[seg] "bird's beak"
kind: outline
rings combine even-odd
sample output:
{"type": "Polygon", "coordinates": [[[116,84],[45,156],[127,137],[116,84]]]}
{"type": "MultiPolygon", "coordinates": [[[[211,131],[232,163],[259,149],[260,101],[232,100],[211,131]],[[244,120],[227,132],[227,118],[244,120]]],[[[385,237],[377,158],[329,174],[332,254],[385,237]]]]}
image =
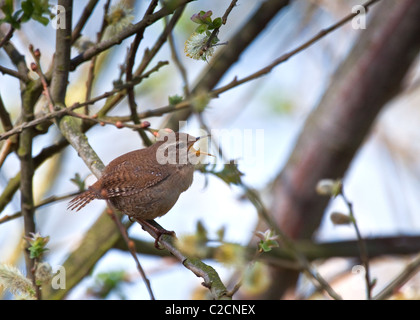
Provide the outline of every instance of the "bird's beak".
{"type": "Polygon", "coordinates": [[[201,139],[208,138],[206,137],[211,137],[210,133],[209,135],[202,136],[194,138],[197,140],[195,141],[197,141],[201,139]]]}
{"type": "Polygon", "coordinates": [[[196,137],[196,138],[195,142],[191,144],[192,145],[188,148],[189,152],[190,150],[197,155],[195,156],[206,155],[210,156],[215,157],[214,155],[198,150],[197,150],[194,148],[193,147],[194,143],[201,139],[208,137],[210,137],[210,135],[205,135],[207,136],[196,137]]]}

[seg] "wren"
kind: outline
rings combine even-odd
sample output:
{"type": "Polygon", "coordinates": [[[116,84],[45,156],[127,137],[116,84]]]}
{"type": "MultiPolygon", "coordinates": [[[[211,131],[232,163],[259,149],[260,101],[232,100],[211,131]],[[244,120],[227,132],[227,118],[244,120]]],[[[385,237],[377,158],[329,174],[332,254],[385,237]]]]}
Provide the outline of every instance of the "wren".
{"type": "Polygon", "coordinates": [[[77,196],[69,202],[68,209],[78,211],[95,199],[104,199],[117,209],[130,217],[142,220],[151,220],[164,215],[173,207],[182,192],[186,191],[191,185],[193,181],[194,163],[198,156],[206,153],[195,150],[192,146],[199,139],[185,133],[172,133],[163,139],[146,148],[129,152],[118,157],[109,163],[106,167],[101,178],[84,192],[77,196]]]}

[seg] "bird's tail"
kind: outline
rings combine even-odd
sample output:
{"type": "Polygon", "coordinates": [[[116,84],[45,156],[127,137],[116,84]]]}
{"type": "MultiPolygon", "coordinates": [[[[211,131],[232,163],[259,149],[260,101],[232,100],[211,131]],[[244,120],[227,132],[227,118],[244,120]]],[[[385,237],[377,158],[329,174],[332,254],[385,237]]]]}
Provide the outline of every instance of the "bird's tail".
{"type": "Polygon", "coordinates": [[[69,202],[67,209],[70,210],[74,210],[78,211],[81,209],[89,203],[94,199],[96,198],[96,196],[95,192],[91,190],[87,190],[74,198],[69,202]]]}

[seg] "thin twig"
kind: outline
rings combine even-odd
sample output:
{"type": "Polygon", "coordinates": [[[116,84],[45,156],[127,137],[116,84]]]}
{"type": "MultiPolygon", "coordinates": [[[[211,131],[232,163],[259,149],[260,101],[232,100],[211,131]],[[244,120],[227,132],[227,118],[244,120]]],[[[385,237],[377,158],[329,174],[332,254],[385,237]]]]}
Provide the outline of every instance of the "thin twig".
{"type": "MultiPolygon", "coordinates": [[[[28,122],[24,122],[20,125],[16,126],[12,129],[0,135],[0,140],[3,140],[13,135],[21,133],[24,129],[36,126],[46,121],[69,114],[69,112],[82,107],[89,105],[94,104],[99,101],[107,98],[123,91],[130,87],[134,86],[138,84],[144,79],[148,77],[153,73],[159,70],[163,66],[169,63],[166,61],[160,61],[156,66],[142,76],[134,78],[133,82],[120,85],[114,89],[82,103],[74,103],[72,106],[54,111],[28,122]]],[[[46,87],[47,89],[47,84],[43,82],[44,92],[46,87]]],[[[179,106],[185,105],[185,103],[180,103],[179,106]]],[[[51,101],[48,102],[51,104],[51,101]]]]}
{"type": "MultiPolygon", "coordinates": [[[[171,18],[169,22],[165,27],[163,31],[156,41],[151,49],[146,49],[143,56],[142,60],[139,65],[136,69],[134,73],[134,77],[137,78],[138,77],[142,79],[147,77],[146,75],[150,74],[153,70],[152,68],[149,72],[145,72],[146,69],[166,41],[170,32],[172,31],[175,25],[179,19],[182,12],[179,12],[179,10],[176,10],[171,18]]],[[[104,106],[98,114],[101,118],[113,108],[120,102],[121,102],[126,95],[127,94],[123,92],[121,92],[109,99],[107,101],[104,106]]]]}
{"type": "Polygon", "coordinates": [[[6,74],[16,78],[26,83],[27,82],[29,81],[29,77],[25,74],[23,74],[18,71],[13,70],[0,65],[0,71],[2,74],[6,74]]]}
{"type": "Polygon", "coordinates": [[[338,294],[333,289],[325,279],[313,268],[308,260],[299,250],[294,243],[277,225],[272,219],[259,196],[257,192],[249,187],[242,183],[241,185],[244,190],[247,197],[256,208],[259,215],[268,225],[280,238],[285,247],[290,250],[291,253],[300,266],[307,275],[310,280],[315,280],[314,285],[319,289],[325,290],[333,299],[338,300],[342,300],[342,297],[338,294]]]}
{"type": "Polygon", "coordinates": [[[7,110],[3,102],[1,95],[0,96],[0,120],[4,130],[7,131],[12,129],[13,127],[12,121],[11,120],[10,115],[7,110]]]}
{"type": "MultiPolygon", "coordinates": [[[[142,40],[145,29],[142,29],[138,32],[137,32],[128,52],[126,60],[126,71],[125,69],[126,77],[126,82],[132,81],[133,75],[133,69],[135,61],[136,54],[142,40]]],[[[131,114],[131,119],[135,125],[139,125],[140,121],[137,115],[137,105],[135,101],[135,95],[132,87],[127,89],[128,102],[131,114]]],[[[142,128],[136,130],[139,134],[143,142],[146,146],[150,146],[152,143],[142,128]]],[[[144,20],[148,15],[152,14],[158,3],[158,0],[152,0],[147,9],[143,18],[144,20]]]]}
{"type": "MultiPolygon", "coordinates": [[[[95,77],[95,68],[98,55],[97,55],[92,58],[89,68],[88,78],[86,84],[86,93],[85,100],[89,100],[91,98],[91,94],[95,77]]],[[[104,8],[104,14],[102,22],[101,28],[97,35],[97,43],[99,43],[102,39],[103,35],[108,23],[107,20],[107,16],[110,4],[110,0],[109,0],[105,3],[104,8]]],[[[86,105],[84,111],[85,109],[85,114],[87,115],[89,114],[89,110],[88,105],[86,105]]]]}
{"type": "Polygon", "coordinates": [[[79,19],[79,20],[73,30],[72,34],[71,43],[74,44],[79,37],[80,37],[82,29],[83,29],[87,21],[90,17],[92,14],[95,7],[99,0],[90,0],[86,6],[85,7],[79,19]]]}
{"type": "Polygon", "coordinates": [[[341,190],[341,196],[348,208],[351,222],[353,224],[356,234],[358,246],[359,248],[361,261],[365,270],[364,271],[365,280],[366,284],[366,292],[367,300],[372,300],[372,291],[374,284],[371,279],[370,275],[370,271],[369,256],[366,244],[364,240],[361,235],[361,233],[356,220],[353,209],[353,205],[348,199],[345,195],[342,187],[341,190]]]}
{"type": "MultiPolygon", "coordinates": [[[[13,64],[15,65],[20,75],[22,75],[21,88],[29,81],[29,77],[27,77],[29,70],[26,64],[25,58],[16,48],[10,40],[9,41],[5,41],[3,45],[3,48],[13,64]]],[[[0,30],[0,36],[4,34],[0,30]]]]}
{"type": "MultiPolygon", "coordinates": [[[[190,95],[189,84],[187,72],[179,56],[178,51],[175,46],[174,36],[172,30],[171,30],[168,35],[168,41],[171,52],[172,60],[174,61],[175,65],[180,73],[184,85],[183,88],[185,98],[188,98],[190,95]]],[[[165,27],[168,25],[169,21],[168,22],[168,17],[164,17],[165,27]]]]}
{"type": "MultiPolygon", "coordinates": [[[[199,54],[201,56],[206,52],[212,47],[213,40],[217,37],[218,33],[219,33],[220,27],[219,28],[215,28],[212,32],[207,41],[202,47],[199,54]]],[[[222,18],[222,24],[225,25],[227,21],[228,16],[233,9],[235,7],[238,0],[232,0],[230,4],[224,14],[222,18]]]]}
{"type": "MultiPolygon", "coordinates": [[[[328,34],[352,19],[360,13],[354,13],[349,15],[330,27],[322,31],[317,35],[306,42],[302,45],[288,53],[284,54],[269,65],[250,75],[244,78],[239,80],[235,77],[230,83],[214,90],[209,93],[209,98],[217,98],[220,94],[249,81],[254,80],[270,72],[274,68],[281,63],[284,62],[294,55],[305,49],[328,34]]],[[[135,74],[136,76],[143,71],[148,63],[156,53],[163,43],[170,31],[173,27],[175,22],[173,17],[171,20],[172,24],[167,26],[152,50],[150,50],[143,60],[135,74]]],[[[105,109],[108,110],[122,99],[125,95],[121,93],[115,97],[105,109]]],[[[0,135],[0,140],[4,139],[14,134],[21,132],[22,128],[19,128],[10,133],[7,133],[0,135]]],[[[365,3],[363,6],[367,9],[372,5],[381,0],[372,0],[365,3]]],[[[112,91],[100,96],[99,100],[113,95],[115,92],[112,91]]],[[[168,112],[174,111],[170,107],[168,112]]],[[[183,106],[187,107],[189,106],[185,105],[183,106]]],[[[25,126],[21,127],[25,129],[25,126]]]]}
{"type": "Polygon", "coordinates": [[[0,40],[0,48],[3,47],[4,44],[10,40],[13,36],[15,30],[14,27],[11,26],[9,30],[5,36],[0,40]]]}
{"type": "Polygon", "coordinates": [[[43,93],[46,98],[48,102],[48,107],[50,111],[50,112],[54,112],[54,106],[55,104],[52,98],[45,74],[42,71],[41,65],[40,62],[40,57],[41,53],[40,53],[39,49],[34,50],[33,46],[31,45],[30,44],[29,49],[35,61],[35,62],[31,64],[31,69],[38,74],[39,77],[43,88],[43,93]]]}
{"type": "MultiPolygon", "coordinates": [[[[81,192],[79,191],[68,194],[60,196],[52,196],[48,198],[45,199],[38,204],[34,206],[34,209],[38,209],[44,206],[73,197],[79,194],[81,192]]],[[[0,219],[0,224],[22,217],[22,211],[18,211],[10,215],[6,215],[1,218],[0,219]]]]}
{"type": "Polygon", "coordinates": [[[150,224],[144,224],[144,221],[134,218],[141,226],[147,232],[176,258],[188,269],[192,271],[195,275],[204,279],[203,286],[209,289],[213,298],[218,300],[231,299],[231,297],[227,296],[227,290],[216,271],[211,267],[207,265],[197,258],[187,257],[176,247],[175,242],[176,237],[172,234],[168,234],[164,232],[157,234],[156,230],[167,231],[154,221],[152,220],[149,221],[150,224]],[[153,228],[150,228],[152,224],[153,228]]]}
{"type": "Polygon", "coordinates": [[[151,300],[155,300],[155,298],[151,285],[150,281],[147,276],[138,259],[136,251],[135,244],[132,240],[129,239],[126,229],[115,212],[115,210],[111,203],[107,199],[108,209],[109,209],[108,213],[117,226],[127,246],[130,253],[135,261],[137,268],[139,272],[142,277],[147,289],[151,300]]]}
{"type": "Polygon", "coordinates": [[[85,120],[87,121],[91,121],[99,124],[102,126],[106,125],[104,124],[112,125],[118,128],[129,128],[136,131],[140,130],[144,131],[144,129],[148,128],[150,124],[146,122],[141,123],[132,125],[133,124],[124,123],[120,121],[116,121],[116,122],[104,119],[98,119],[93,116],[87,116],[87,115],[68,110],[66,113],[67,115],[85,120]]]}
{"type": "Polygon", "coordinates": [[[93,46],[71,60],[71,70],[74,70],[77,66],[86,61],[90,59],[94,56],[108,49],[113,46],[121,43],[125,39],[137,33],[151,24],[172,13],[178,8],[194,0],[180,0],[175,7],[168,8],[168,6],[165,6],[160,10],[148,16],[137,23],[131,26],[129,26],[117,35],[108,40],[101,41],[100,43],[93,46]]]}
{"type": "MultiPolygon", "coordinates": [[[[293,50],[289,52],[284,54],[275,60],[270,64],[264,68],[261,69],[242,79],[238,80],[236,77],[228,84],[212,91],[212,94],[216,96],[221,93],[238,86],[249,81],[256,79],[271,72],[274,68],[280,64],[285,62],[292,57],[306,49],[330,33],[336,30],[340,27],[354,18],[361,13],[357,12],[348,15],[336,23],[329,27],[321,31],[316,35],[293,50]]],[[[381,0],[371,0],[362,5],[367,11],[369,7],[381,0]]]]}
{"type": "Polygon", "coordinates": [[[372,298],[375,300],[383,300],[388,298],[394,294],[409,280],[417,273],[419,272],[420,268],[420,255],[417,255],[413,261],[409,263],[399,275],[393,280],[381,291],[372,298]]]}

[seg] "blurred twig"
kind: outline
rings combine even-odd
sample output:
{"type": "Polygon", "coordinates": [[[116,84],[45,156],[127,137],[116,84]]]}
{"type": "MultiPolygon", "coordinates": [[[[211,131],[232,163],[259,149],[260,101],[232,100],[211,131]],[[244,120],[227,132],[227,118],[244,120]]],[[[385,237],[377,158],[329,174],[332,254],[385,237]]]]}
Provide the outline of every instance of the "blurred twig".
{"type": "Polygon", "coordinates": [[[71,64],[70,69],[73,70],[79,65],[84,62],[90,59],[94,56],[106,50],[115,45],[121,43],[125,39],[139,32],[144,29],[151,24],[167,15],[172,13],[178,8],[194,0],[181,0],[177,2],[177,5],[168,9],[168,6],[165,6],[160,10],[155,13],[149,15],[137,23],[124,29],[124,30],[115,36],[108,40],[103,41],[99,43],[88,49],[76,57],[71,60],[71,64]]]}
{"type": "MultiPolygon", "coordinates": [[[[230,83],[213,91],[212,94],[216,95],[239,85],[258,78],[271,72],[274,68],[280,64],[285,62],[292,57],[299,53],[303,51],[330,33],[336,30],[356,17],[361,12],[357,12],[348,15],[336,23],[329,27],[320,31],[318,34],[291,51],[282,55],[267,66],[255,72],[250,75],[239,80],[237,78],[233,79],[230,83]]],[[[367,11],[369,7],[381,0],[371,0],[362,5],[367,11]]]]}
{"type": "Polygon", "coordinates": [[[366,244],[364,240],[361,235],[355,216],[354,217],[353,205],[345,195],[342,187],[341,189],[341,196],[348,208],[351,222],[353,224],[356,234],[358,245],[360,252],[360,257],[363,265],[365,269],[366,295],[368,300],[372,300],[372,291],[374,284],[371,279],[370,274],[370,269],[369,256],[366,244]]]}
{"type": "Polygon", "coordinates": [[[409,280],[420,270],[420,255],[417,255],[413,261],[409,263],[399,275],[393,280],[381,291],[372,298],[375,300],[383,300],[388,298],[395,293],[409,280]]]}
{"type": "MultiPolygon", "coordinates": [[[[132,82],[121,85],[110,91],[104,93],[96,97],[82,103],[76,103],[69,107],[63,108],[57,110],[38,117],[31,121],[25,122],[2,134],[0,134],[0,140],[5,139],[13,135],[21,133],[24,129],[34,127],[40,124],[58,117],[59,118],[63,116],[72,114],[73,110],[80,108],[84,106],[93,104],[103,99],[105,99],[126,89],[140,83],[142,79],[149,77],[152,73],[157,71],[163,66],[169,63],[166,61],[160,61],[156,66],[142,76],[134,78],[132,82]]],[[[104,121],[108,121],[105,118],[104,121]]]]}
{"type": "MultiPolygon", "coordinates": [[[[95,70],[96,62],[98,57],[96,54],[92,59],[89,67],[88,78],[86,82],[86,96],[85,100],[90,100],[93,84],[95,77],[95,70]]],[[[103,16],[101,28],[97,35],[97,43],[99,43],[102,39],[105,30],[107,25],[107,16],[110,4],[110,0],[107,0],[107,1],[104,6],[104,14],[103,16]]],[[[84,111],[85,109],[85,114],[87,115],[89,114],[89,110],[88,105],[86,105],[84,111]]],[[[74,40],[75,33],[77,26],[73,32],[72,36],[72,40],[74,40]]]]}
{"type": "MultiPolygon", "coordinates": [[[[81,192],[79,191],[77,192],[73,192],[65,195],[57,196],[52,196],[45,199],[38,204],[34,206],[34,209],[38,209],[44,206],[55,203],[56,202],[68,199],[75,196],[81,192]]],[[[22,211],[18,211],[10,215],[6,215],[0,218],[0,224],[22,217],[22,211]]]]}
{"type": "MultiPolygon", "coordinates": [[[[145,29],[144,28],[137,32],[128,52],[126,60],[126,67],[125,71],[126,75],[126,82],[132,81],[133,77],[133,69],[137,52],[144,34],[145,29]]],[[[135,125],[140,125],[140,120],[137,114],[137,105],[135,101],[135,95],[133,87],[127,89],[128,102],[131,114],[131,119],[135,125]]],[[[152,143],[145,132],[142,127],[138,127],[136,131],[138,132],[145,146],[150,146],[152,143]]],[[[149,5],[144,15],[143,20],[147,16],[152,14],[158,4],[158,0],[152,0],[149,5]]],[[[179,17],[183,10],[185,5],[176,10],[174,15],[179,17]]]]}
{"type": "Polygon", "coordinates": [[[202,262],[200,259],[185,256],[176,246],[174,242],[176,236],[163,233],[161,234],[156,234],[156,230],[165,230],[160,225],[153,221],[152,220],[153,225],[156,229],[152,228],[141,220],[134,219],[157,241],[185,266],[188,269],[192,271],[195,275],[204,279],[203,286],[209,289],[213,299],[222,300],[231,299],[227,294],[227,290],[216,271],[211,267],[202,262]]]}
{"type": "Polygon", "coordinates": [[[86,5],[79,19],[79,20],[73,30],[71,39],[71,43],[74,44],[80,36],[81,32],[85,25],[87,21],[91,16],[95,7],[97,4],[99,0],[89,0],[89,1],[86,5]]]}
{"type": "Polygon", "coordinates": [[[115,210],[111,203],[107,201],[109,212],[108,212],[120,231],[121,235],[124,240],[129,251],[135,261],[138,270],[145,284],[149,294],[151,300],[155,300],[155,298],[151,285],[150,281],[147,276],[137,257],[135,243],[129,239],[128,235],[127,230],[123,224],[121,223],[120,216],[116,214],[115,210]]]}

